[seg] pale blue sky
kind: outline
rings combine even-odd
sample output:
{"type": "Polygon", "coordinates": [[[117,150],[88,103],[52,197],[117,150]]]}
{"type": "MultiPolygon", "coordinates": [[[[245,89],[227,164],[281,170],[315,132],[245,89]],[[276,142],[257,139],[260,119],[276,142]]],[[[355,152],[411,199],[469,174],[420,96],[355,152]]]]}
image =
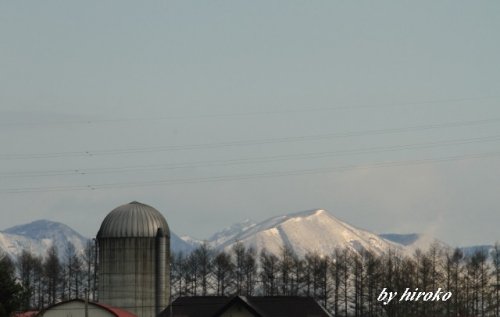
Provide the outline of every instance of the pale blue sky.
{"type": "Polygon", "coordinates": [[[0,175],[0,229],[41,218],[61,221],[89,236],[95,234],[104,215],[116,206],[136,199],[161,209],[175,232],[202,238],[221,228],[247,218],[261,220],[274,215],[321,207],[351,224],[377,232],[428,232],[449,243],[465,245],[499,241],[498,226],[500,222],[500,109],[500,3],[496,1],[158,1],[143,2],[131,1],[4,1],[0,3],[0,175]]]}

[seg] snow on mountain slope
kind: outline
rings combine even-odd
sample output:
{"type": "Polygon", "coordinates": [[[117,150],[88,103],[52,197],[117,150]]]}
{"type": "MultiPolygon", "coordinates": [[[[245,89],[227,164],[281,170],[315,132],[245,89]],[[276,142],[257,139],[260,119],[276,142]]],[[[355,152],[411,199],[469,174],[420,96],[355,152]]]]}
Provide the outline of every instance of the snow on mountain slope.
{"type": "MultiPolygon", "coordinates": [[[[14,260],[21,254],[23,250],[27,250],[38,256],[44,256],[49,248],[54,244],[57,248],[60,259],[64,260],[68,242],[73,245],[78,254],[83,254],[86,244],[89,239],[83,236],[68,226],[64,224],[47,220],[38,220],[30,223],[17,226],[0,231],[0,253],[5,253],[14,260]]],[[[182,240],[173,232],[171,232],[171,250],[174,252],[179,252],[190,253],[195,247],[195,246],[182,240]]]]}
{"type": "Polygon", "coordinates": [[[197,246],[202,244],[205,242],[202,240],[200,240],[193,237],[186,235],[182,235],[184,236],[180,236],[180,240],[181,238],[184,242],[193,246],[197,246]]]}
{"type": "Polygon", "coordinates": [[[240,223],[236,223],[217,232],[208,238],[207,241],[210,246],[215,248],[227,242],[233,240],[237,236],[243,232],[255,226],[257,224],[253,221],[248,219],[240,223]]]}
{"type": "Polygon", "coordinates": [[[264,248],[271,253],[279,254],[284,246],[291,247],[300,257],[310,251],[325,255],[331,255],[337,247],[346,247],[356,252],[367,250],[377,254],[382,254],[391,249],[401,249],[401,246],[383,239],[377,235],[361,229],[356,228],[339,220],[323,209],[319,209],[281,216],[271,218],[249,228],[218,246],[218,249],[229,250],[238,241],[249,247],[253,247],[259,252],[264,248]]]}
{"type": "Polygon", "coordinates": [[[77,232],[66,225],[56,222],[45,220],[38,220],[30,223],[13,227],[0,232],[0,249],[7,253],[10,257],[14,258],[20,255],[23,250],[27,250],[38,256],[44,256],[48,248],[54,245],[57,249],[61,258],[64,254],[69,242],[74,247],[77,253],[82,254],[88,240],[77,232]]]}
{"type": "Polygon", "coordinates": [[[23,250],[30,250],[34,254],[41,255],[39,254],[44,254],[45,250],[51,245],[51,241],[45,240],[39,241],[35,241],[29,238],[22,236],[4,233],[0,232],[0,255],[5,254],[14,260],[23,250]]]}

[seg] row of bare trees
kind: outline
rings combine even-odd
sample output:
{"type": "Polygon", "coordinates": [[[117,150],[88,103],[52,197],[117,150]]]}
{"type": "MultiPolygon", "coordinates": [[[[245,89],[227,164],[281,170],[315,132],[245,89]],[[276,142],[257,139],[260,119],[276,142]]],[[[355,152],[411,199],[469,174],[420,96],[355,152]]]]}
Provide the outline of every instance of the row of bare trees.
{"type": "Polygon", "coordinates": [[[64,251],[63,255],[58,254],[58,249],[54,246],[50,247],[45,257],[37,256],[27,250],[23,250],[17,261],[18,273],[19,279],[24,290],[22,309],[39,309],[63,300],[78,298],[84,298],[88,295],[90,299],[96,298],[95,254],[95,248],[93,243],[89,241],[83,253],[77,251],[72,244],[68,243],[64,251]]]}
{"type": "MultiPolygon", "coordinates": [[[[484,249],[466,255],[459,249],[452,250],[435,243],[425,252],[417,251],[409,256],[393,251],[383,255],[376,255],[365,251],[355,252],[349,249],[336,249],[332,254],[322,255],[312,252],[300,257],[290,248],[284,248],[277,255],[263,250],[258,253],[238,242],[231,250],[214,252],[205,243],[189,254],[172,253],[171,286],[173,297],[184,296],[229,296],[233,295],[260,296],[312,296],[334,316],[491,316],[500,317],[500,245],[496,245],[488,254],[484,249]],[[383,288],[401,295],[407,288],[411,291],[435,292],[440,288],[453,294],[448,301],[421,301],[410,302],[394,300],[388,305],[383,305],[377,298],[383,288]]],[[[56,248],[51,248],[44,258],[35,256],[25,250],[17,261],[18,280],[22,286],[22,309],[39,309],[62,300],[85,297],[89,294],[90,299],[97,299],[96,287],[95,252],[94,246],[90,241],[82,255],[69,244],[63,255],[59,255],[56,248]]]]}
{"type": "Polygon", "coordinates": [[[0,250],[0,317],[8,317],[20,307],[22,301],[25,294],[22,286],[18,283],[15,270],[16,270],[15,266],[12,260],[5,254],[0,250]]]}
{"type": "Polygon", "coordinates": [[[173,296],[201,296],[216,295],[220,296],[239,295],[284,296],[289,295],[312,296],[334,316],[456,316],[500,316],[500,245],[496,245],[490,253],[484,250],[478,250],[470,254],[465,254],[459,249],[450,249],[435,243],[425,252],[418,250],[411,255],[405,255],[394,251],[378,256],[366,251],[357,252],[347,249],[337,249],[333,254],[323,255],[312,252],[300,257],[289,248],[283,248],[278,256],[264,250],[258,254],[251,248],[246,248],[238,242],[230,251],[214,252],[205,243],[189,254],[175,253],[172,257],[172,271],[171,284],[173,296]],[[411,291],[435,292],[439,289],[453,293],[451,298],[446,301],[398,301],[407,288],[411,291]],[[387,305],[383,305],[377,298],[383,288],[399,294],[398,298],[387,305]]]}

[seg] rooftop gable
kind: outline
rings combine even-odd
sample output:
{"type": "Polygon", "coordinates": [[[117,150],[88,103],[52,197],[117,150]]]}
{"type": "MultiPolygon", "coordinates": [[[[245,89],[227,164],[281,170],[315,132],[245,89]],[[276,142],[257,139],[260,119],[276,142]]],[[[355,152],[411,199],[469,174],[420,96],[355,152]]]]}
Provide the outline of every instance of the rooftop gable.
{"type": "Polygon", "coordinates": [[[219,317],[238,306],[242,307],[253,316],[258,317],[330,317],[329,313],[320,306],[313,298],[296,296],[253,297],[237,296],[232,297],[202,296],[196,297],[181,297],[177,299],[166,309],[162,312],[161,317],[219,317]]]}
{"type": "MultiPolygon", "coordinates": [[[[87,302],[90,308],[94,307],[102,309],[108,312],[116,317],[137,317],[136,315],[123,309],[114,307],[104,304],[96,302],[87,302]]],[[[76,303],[85,304],[85,300],[78,299],[71,300],[60,302],[50,306],[39,312],[36,316],[41,317],[47,312],[54,309],[64,309],[63,306],[67,304],[76,303]]]]}

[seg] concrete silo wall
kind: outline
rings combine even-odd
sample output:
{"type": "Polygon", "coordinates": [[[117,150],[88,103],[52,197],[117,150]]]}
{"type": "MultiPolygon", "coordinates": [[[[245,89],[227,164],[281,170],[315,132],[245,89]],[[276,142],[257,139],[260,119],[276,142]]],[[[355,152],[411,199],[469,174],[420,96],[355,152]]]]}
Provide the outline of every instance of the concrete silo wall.
{"type": "Polygon", "coordinates": [[[99,238],[99,301],[106,304],[128,310],[140,317],[156,317],[158,299],[164,305],[168,304],[170,295],[169,289],[170,281],[169,237],[164,237],[166,246],[162,255],[157,254],[162,258],[158,259],[156,250],[157,244],[155,237],[142,238],[138,237],[122,238],[99,238]],[[164,263],[165,272],[159,277],[160,271],[157,271],[158,263],[164,263]],[[158,279],[163,281],[158,289],[158,279]],[[156,294],[159,290],[161,294],[156,294]]]}

